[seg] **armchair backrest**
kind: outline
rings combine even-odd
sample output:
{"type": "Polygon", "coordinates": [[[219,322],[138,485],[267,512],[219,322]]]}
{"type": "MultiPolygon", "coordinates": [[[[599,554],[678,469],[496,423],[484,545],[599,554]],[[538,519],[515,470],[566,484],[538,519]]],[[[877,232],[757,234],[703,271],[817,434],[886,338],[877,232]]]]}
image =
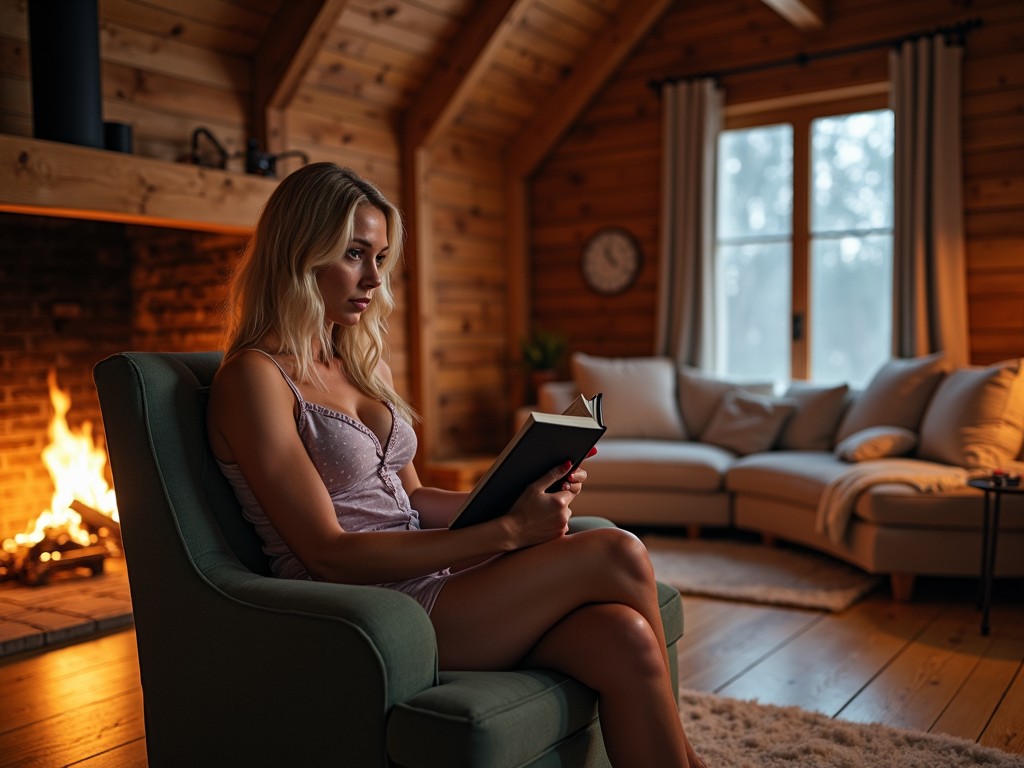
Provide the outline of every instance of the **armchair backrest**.
{"type": "MultiPolygon", "coordinates": [[[[234,557],[249,570],[267,576],[270,568],[254,528],[243,519],[234,493],[215,463],[206,437],[205,412],[208,388],[223,356],[218,352],[182,353],[153,353],[125,352],[98,363],[94,375],[100,399],[118,502],[124,522],[125,547],[145,557],[145,550],[158,540],[152,535],[134,536],[158,523],[157,516],[176,523],[176,534],[188,558],[201,572],[211,558],[234,557]]],[[[160,552],[147,553],[161,561],[168,554],[163,544],[160,552]]]]}
{"type": "Polygon", "coordinates": [[[431,622],[417,602],[393,589],[269,578],[269,563],[256,532],[243,518],[234,493],[215,462],[206,438],[205,411],[208,387],[222,358],[218,353],[125,353],[102,360],[94,370],[106,434],[132,598],[145,712],[148,764],[153,768],[187,765],[292,765],[297,758],[309,765],[386,765],[386,716],[393,704],[436,684],[437,656],[431,622]]]}

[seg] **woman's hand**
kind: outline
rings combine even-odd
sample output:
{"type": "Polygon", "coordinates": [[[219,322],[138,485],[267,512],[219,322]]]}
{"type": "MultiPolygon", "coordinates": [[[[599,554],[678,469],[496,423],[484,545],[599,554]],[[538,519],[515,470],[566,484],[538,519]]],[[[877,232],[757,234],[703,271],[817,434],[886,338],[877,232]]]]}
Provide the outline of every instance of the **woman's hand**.
{"type": "Polygon", "coordinates": [[[572,465],[570,461],[555,467],[525,489],[505,517],[506,522],[511,525],[513,540],[518,547],[528,547],[566,534],[571,513],[569,505],[582,488],[583,482],[586,478],[586,471],[579,468],[566,478],[566,474],[572,465]],[[558,490],[550,493],[546,490],[563,479],[558,490]]]}
{"type": "MultiPolygon", "coordinates": [[[[562,490],[572,493],[574,499],[582,490],[583,484],[589,474],[580,465],[572,474],[570,474],[562,484],[562,490]]],[[[597,452],[597,447],[592,447],[586,458],[594,456],[597,452]]]]}

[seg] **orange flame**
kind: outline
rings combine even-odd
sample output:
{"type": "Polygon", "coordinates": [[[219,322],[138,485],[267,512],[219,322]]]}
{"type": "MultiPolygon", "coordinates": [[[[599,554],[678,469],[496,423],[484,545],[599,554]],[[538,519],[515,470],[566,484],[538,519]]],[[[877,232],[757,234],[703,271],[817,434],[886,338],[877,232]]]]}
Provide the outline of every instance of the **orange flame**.
{"type": "MultiPolygon", "coordinates": [[[[96,447],[93,442],[91,421],[85,421],[78,430],[70,430],[66,417],[71,405],[70,392],[59,388],[55,371],[51,369],[48,375],[50,398],[54,413],[49,425],[49,443],[41,453],[54,485],[50,509],[42,512],[31,529],[14,537],[14,543],[20,546],[30,546],[44,539],[48,529],[62,529],[75,541],[84,546],[93,543],[88,532],[81,525],[81,516],[69,506],[76,499],[118,522],[118,515],[114,493],[105,480],[104,469],[107,459],[105,451],[96,447]]],[[[9,540],[4,543],[6,549],[10,547],[9,540]]]]}

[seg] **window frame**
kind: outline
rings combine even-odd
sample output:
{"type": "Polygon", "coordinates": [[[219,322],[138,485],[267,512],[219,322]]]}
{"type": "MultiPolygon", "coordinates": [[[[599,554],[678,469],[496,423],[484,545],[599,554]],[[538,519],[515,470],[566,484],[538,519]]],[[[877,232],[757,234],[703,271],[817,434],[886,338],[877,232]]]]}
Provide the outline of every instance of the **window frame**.
{"type": "Polygon", "coordinates": [[[725,108],[722,131],[786,123],[792,125],[793,141],[791,253],[790,364],[790,380],[807,380],[810,372],[810,356],[813,321],[810,311],[811,232],[810,227],[811,154],[810,137],[812,121],[818,118],[890,108],[888,88],[879,88],[875,91],[854,96],[801,99],[800,103],[780,104],[777,100],[763,105],[741,105],[725,108]],[[794,339],[792,329],[797,317],[802,317],[803,328],[800,339],[794,339]]]}

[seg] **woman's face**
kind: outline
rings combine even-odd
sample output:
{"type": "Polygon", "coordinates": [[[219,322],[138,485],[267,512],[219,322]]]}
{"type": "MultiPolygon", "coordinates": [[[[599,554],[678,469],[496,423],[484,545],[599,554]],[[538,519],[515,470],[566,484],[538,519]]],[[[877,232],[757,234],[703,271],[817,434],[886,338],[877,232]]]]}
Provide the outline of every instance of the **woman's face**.
{"type": "Polygon", "coordinates": [[[353,236],[331,262],[318,270],[316,279],[324,304],[326,321],[340,325],[355,326],[370,304],[374,290],[381,285],[380,268],[388,254],[387,221],[383,212],[372,205],[362,204],[357,207],[355,214],[353,236]]]}

